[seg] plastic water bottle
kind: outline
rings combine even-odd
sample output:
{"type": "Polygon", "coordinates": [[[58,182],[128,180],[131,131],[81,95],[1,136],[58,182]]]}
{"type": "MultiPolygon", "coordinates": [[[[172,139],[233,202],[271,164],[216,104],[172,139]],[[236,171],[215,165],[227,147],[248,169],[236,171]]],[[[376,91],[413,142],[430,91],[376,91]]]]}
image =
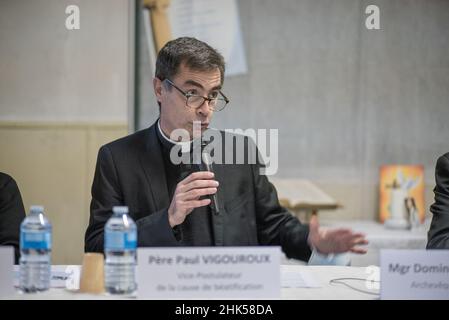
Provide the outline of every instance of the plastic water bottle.
{"type": "Polygon", "coordinates": [[[113,214],[106,224],[104,236],[104,246],[106,258],[105,267],[105,283],[106,291],[111,294],[129,294],[135,291],[137,286],[135,280],[136,258],[137,234],[137,228],[135,223],[128,214],[128,207],[123,206],[117,207],[113,207],[113,214]]]}
{"type": "Polygon", "coordinates": [[[48,290],[50,287],[51,265],[52,228],[51,224],[44,214],[44,208],[41,206],[31,206],[29,215],[22,222],[20,228],[20,242],[21,256],[19,261],[20,265],[19,285],[22,292],[35,292],[48,290]]]}

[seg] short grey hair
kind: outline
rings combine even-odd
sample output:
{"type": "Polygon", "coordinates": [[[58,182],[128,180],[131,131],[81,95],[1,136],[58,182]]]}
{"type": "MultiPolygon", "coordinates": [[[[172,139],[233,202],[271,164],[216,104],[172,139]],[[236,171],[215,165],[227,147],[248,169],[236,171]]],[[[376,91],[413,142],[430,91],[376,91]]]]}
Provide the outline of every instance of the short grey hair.
{"type": "Polygon", "coordinates": [[[225,68],[225,64],[223,56],[215,49],[206,43],[195,38],[189,37],[181,37],[174,40],[168,41],[158,54],[156,64],[155,76],[162,81],[166,79],[172,80],[174,76],[176,76],[179,71],[179,66],[183,63],[189,68],[198,71],[211,71],[217,68],[220,70],[221,82],[223,85],[225,68]]]}

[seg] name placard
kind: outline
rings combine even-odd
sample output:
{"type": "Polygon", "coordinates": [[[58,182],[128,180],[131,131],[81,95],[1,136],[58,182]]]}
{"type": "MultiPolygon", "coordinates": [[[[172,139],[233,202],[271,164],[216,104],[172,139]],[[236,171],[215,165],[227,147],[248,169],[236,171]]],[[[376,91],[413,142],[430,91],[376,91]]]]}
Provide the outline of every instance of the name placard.
{"type": "Polygon", "coordinates": [[[430,299],[434,300],[439,299],[449,299],[449,250],[381,250],[381,299],[430,299]]]}
{"type": "Polygon", "coordinates": [[[188,248],[138,248],[137,253],[138,264],[137,269],[137,297],[143,299],[280,299],[280,247],[263,247],[194,247],[188,248]]]}
{"type": "Polygon", "coordinates": [[[9,296],[14,294],[15,292],[13,281],[14,275],[13,267],[14,265],[14,250],[12,246],[1,246],[0,249],[0,297],[4,297],[9,296]]]}

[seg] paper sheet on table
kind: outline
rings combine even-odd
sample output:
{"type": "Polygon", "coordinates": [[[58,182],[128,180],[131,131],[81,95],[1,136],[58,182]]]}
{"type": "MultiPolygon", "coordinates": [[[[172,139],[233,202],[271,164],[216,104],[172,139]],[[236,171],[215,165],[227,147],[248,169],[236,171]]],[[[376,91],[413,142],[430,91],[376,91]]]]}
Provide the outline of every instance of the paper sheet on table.
{"type": "Polygon", "coordinates": [[[282,270],[281,275],[281,288],[318,288],[323,286],[307,271],[302,271],[282,270]]]}
{"type": "MultiPolygon", "coordinates": [[[[51,271],[50,288],[58,288],[77,289],[79,288],[80,270],[80,266],[75,266],[77,265],[71,266],[72,265],[64,266],[60,266],[56,265],[51,267],[51,271]]],[[[15,264],[14,269],[14,286],[17,287],[19,286],[19,266],[15,264]]]]}

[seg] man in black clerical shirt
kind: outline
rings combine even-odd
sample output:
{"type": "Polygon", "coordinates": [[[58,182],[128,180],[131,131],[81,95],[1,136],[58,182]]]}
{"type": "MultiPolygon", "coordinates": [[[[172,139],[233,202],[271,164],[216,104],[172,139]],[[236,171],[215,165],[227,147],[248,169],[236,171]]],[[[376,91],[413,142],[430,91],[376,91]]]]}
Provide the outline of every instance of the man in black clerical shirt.
{"type": "MultiPolygon", "coordinates": [[[[184,37],[168,42],[158,53],[153,87],[160,109],[160,118],[150,127],[100,147],[92,189],[91,214],[85,237],[85,250],[103,252],[104,226],[109,217],[113,206],[128,206],[130,214],[136,222],[138,229],[138,246],[230,246],[279,245],[288,257],[308,261],[312,253],[323,254],[350,252],[365,253],[359,246],[367,243],[363,235],[347,229],[337,229],[325,230],[319,227],[315,217],[308,226],[303,224],[279,204],[275,188],[261,172],[262,165],[259,161],[236,164],[224,163],[214,164],[214,172],[202,171],[195,165],[174,163],[172,148],[187,145],[186,152],[194,152],[194,148],[189,148],[208,131],[213,114],[224,109],[229,100],[222,91],[225,68],[223,57],[206,43],[193,38],[184,37]],[[211,211],[211,198],[214,194],[220,207],[211,211]],[[195,126],[200,123],[199,134],[195,134],[195,126]],[[178,135],[179,130],[188,133],[178,135]]],[[[214,130],[225,141],[240,141],[246,146],[254,145],[252,140],[244,136],[214,130]]],[[[224,143],[223,153],[235,152],[236,144],[229,145],[224,143]]]]}

